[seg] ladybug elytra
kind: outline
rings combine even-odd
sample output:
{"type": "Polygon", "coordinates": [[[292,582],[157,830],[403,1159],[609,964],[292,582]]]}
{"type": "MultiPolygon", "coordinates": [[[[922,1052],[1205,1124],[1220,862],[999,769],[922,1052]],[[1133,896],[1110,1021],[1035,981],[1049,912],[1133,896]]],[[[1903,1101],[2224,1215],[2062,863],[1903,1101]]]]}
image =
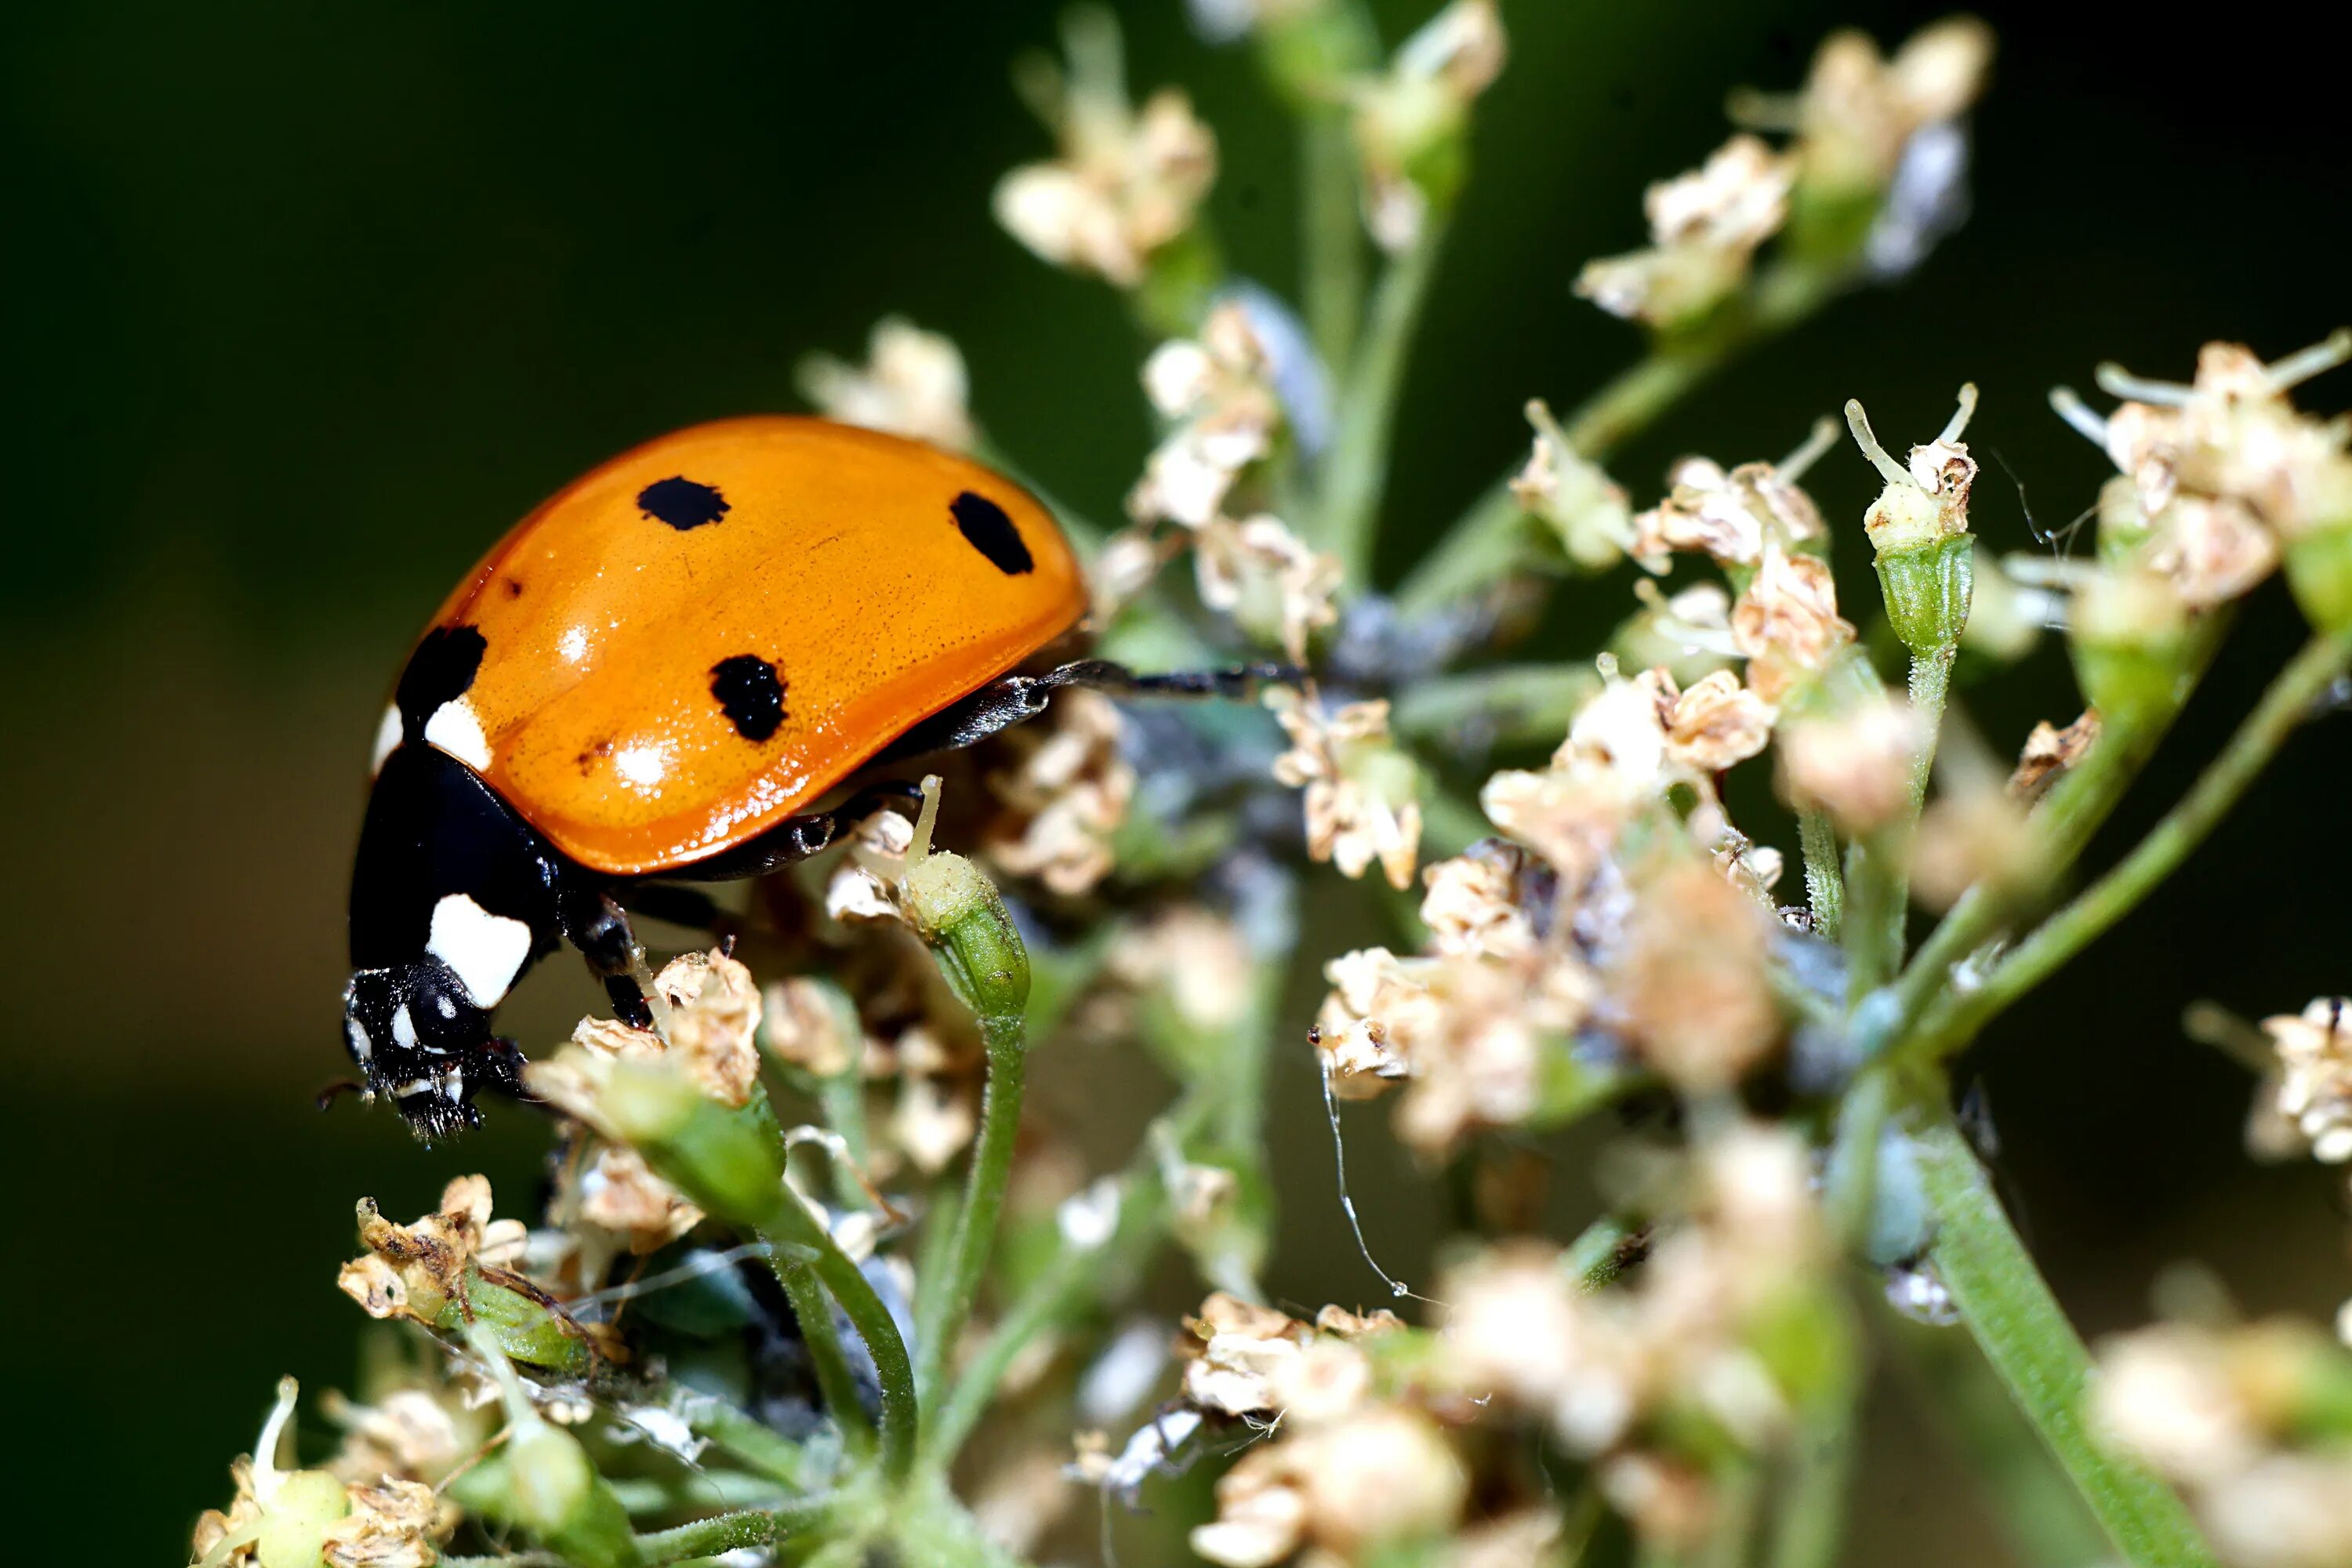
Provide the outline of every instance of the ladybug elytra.
{"type": "Polygon", "coordinates": [[[1088,602],[1080,564],[1047,510],[1018,486],[975,463],[900,437],[805,417],[753,416],[693,426],[622,454],[557,492],[500,541],[448,598],[411,655],[383,720],[352,887],[345,1042],[368,1081],[426,1137],[478,1123],[477,1094],[519,1088],[521,1055],[492,1032],[492,1014],[524,971],[564,940],[580,951],[625,1022],[649,1026],[627,911],[708,907],[676,883],[752,878],[816,853],[908,785],[872,778],[876,765],[969,744],[1045,710],[1053,689],[1080,684],[1127,693],[1235,694],[1292,673],[1271,667],[1147,677],[1091,658],[1016,673],[1077,627],[1088,602]]]}

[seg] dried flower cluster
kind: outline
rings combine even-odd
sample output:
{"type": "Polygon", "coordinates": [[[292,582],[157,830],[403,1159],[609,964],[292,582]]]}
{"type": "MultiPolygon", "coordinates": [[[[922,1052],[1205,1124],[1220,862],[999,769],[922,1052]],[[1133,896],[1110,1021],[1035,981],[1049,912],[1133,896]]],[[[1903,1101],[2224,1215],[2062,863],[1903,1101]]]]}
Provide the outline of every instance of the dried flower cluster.
{"type": "Polygon", "coordinates": [[[2135,1454],[2182,1489],[2223,1558],[2241,1568],[2313,1568],[2352,1561],[2352,1421],[2347,1421],[2344,1392],[2352,1386],[2352,1356],[2305,1324],[2282,1320],[2221,1329],[2170,1322],[2119,1337],[2103,1347],[2094,1409],[2106,1440],[2135,1454]]]}

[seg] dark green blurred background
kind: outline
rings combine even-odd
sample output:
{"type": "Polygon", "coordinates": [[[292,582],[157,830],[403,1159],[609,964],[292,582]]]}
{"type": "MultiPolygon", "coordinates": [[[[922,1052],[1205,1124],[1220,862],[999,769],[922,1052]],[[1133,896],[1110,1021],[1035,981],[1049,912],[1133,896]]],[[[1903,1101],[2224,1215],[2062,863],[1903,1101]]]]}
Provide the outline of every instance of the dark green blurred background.
{"type": "MultiPolygon", "coordinates": [[[[226,4],[11,6],[0,23],[0,169],[8,211],[5,726],[0,794],[9,883],[0,1164],[15,1194],[5,1297],[12,1561],[173,1561],[286,1370],[318,1389],[349,1376],[357,1316],[331,1288],[359,1194],[411,1215],[462,1164],[525,1188],[540,1132],[512,1115],[460,1151],[425,1155],[384,1116],[317,1115],[309,1095],[338,1073],[342,883],[380,694],[408,638],[457,574],[511,520],[579,468],[667,426],[792,403],[790,366],[811,347],[856,354],[873,319],[893,310],[954,335],[971,362],[978,411],[1004,447],[1081,508],[1112,513],[1144,450],[1135,336],[1112,295],[1038,265],[989,222],[992,182],[1047,143],[1008,89],[1008,58],[1051,36],[1053,0],[953,5],[226,4]]],[[[1999,4],[2003,55],[1980,116],[1975,219],[1903,289],[1855,299],[1714,384],[1614,465],[1645,504],[1675,453],[1769,457],[1853,394],[1893,441],[1927,435],[1965,376],[1983,385],[1978,531],[1998,549],[2030,547],[2012,472],[2047,525],[2087,502],[2105,463],[2043,410],[2042,389],[2107,357],[2173,376],[2212,335],[2282,353],[2347,320],[2340,38],[2214,17],[2191,34],[2124,13],[1999,4]]],[[[2250,1306],[2326,1312],[2352,1286],[2336,1184],[2315,1170],[2253,1171],[2238,1151],[2245,1080],[2179,1037],[2179,1009],[2203,995],[2258,1016],[2352,984],[2343,801],[2352,724],[2318,725],[2170,889],[1999,1029],[1979,1060],[2031,1225],[2063,1294],[2092,1331],[2136,1319],[2163,1259],[2202,1253],[2250,1306]]],[[[1526,396],[1570,404],[1635,353],[1635,335],[1567,292],[1580,260],[1638,244],[1643,183],[1691,165],[1720,139],[1727,88],[1793,86],[1822,32],[1852,20],[1892,42],[1937,9],[1886,4],[1504,1],[1514,56],[1478,120],[1476,174],[1413,365],[1382,554],[1400,567],[1523,447],[1526,396]]],[[[1199,45],[1171,0],[1126,3],[1138,86],[1182,79],[1223,142],[1214,216],[1243,270],[1287,289],[1294,249],[1287,136],[1244,55],[1199,45]]],[[[1882,1403],[1855,1560],[1999,1561],[1973,1498],[1915,1419],[1882,1403]]],[[[1370,1293],[1339,1232],[1304,1047],[1282,1055],[1286,1205],[1274,1289],[1301,1302],[1370,1293]]],[[[2101,853],[2148,821],[2301,635],[2273,585],[2101,853]]],[[[1370,1125],[1352,1148],[1374,1234],[1408,1270],[1426,1243],[1434,1198],[1370,1125]]],[[[1967,695],[1997,745],[2076,708],[2061,658],[2052,649],[1967,695]]],[[[526,1042],[562,1031],[589,997],[561,963],[530,984],[508,1018],[526,1042]]],[[[1853,520],[1875,481],[1847,451],[1815,470],[1830,515],[1853,520]]],[[[1139,1073],[1076,1057],[1039,1065],[1048,1107],[1087,1077],[1150,1091],[1139,1073]]],[[[1561,651],[1590,649],[1623,584],[1569,600],[1561,651]]],[[[1391,41],[1432,5],[1380,4],[1391,41]]],[[[2347,375],[2313,390],[2321,407],[2352,401],[2347,375]]]]}

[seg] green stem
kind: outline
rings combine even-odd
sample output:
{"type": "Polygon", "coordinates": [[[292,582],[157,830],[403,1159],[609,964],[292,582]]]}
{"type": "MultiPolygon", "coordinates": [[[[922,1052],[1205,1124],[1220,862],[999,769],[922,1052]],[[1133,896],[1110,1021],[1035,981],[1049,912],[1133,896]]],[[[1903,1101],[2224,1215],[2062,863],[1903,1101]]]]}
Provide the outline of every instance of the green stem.
{"type": "Polygon", "coordinates": [[[1826,813],[1815,807],[1799,812],[1799,827],[1809,904],[1815,933],[1829,942],[1839,941],[1844,905],[1844,885],[1840,867],[1836,831],[1826,813]]]}
{"type": "Polygon", "coordinates": [[[1882,986],[1902,965],[1909,903],[1909,865],[1913,844],[1931,777],[1957,644],[1948,644],[1915,653],[1909,664],[1908,692],[1911,710],[1921,735],[1910,766],[1907,805],[1902,819],[1874,835],[1864,858],[1864,870],[1875,882],[1857,902],[1856,916],[1844,934],[1853,961],[1851,996],[1857,1000],[1882,986]]]}
{"type": "Polygon", "coordinates": [[[1167,1142],[1181,1149],[1218,1119],[1232,1101],[1235,1083],[1219,1079],[1194,1087],[1157,1120],[1129,1165],[1112,1237],[1098,1247],[1078,1247],[1065,1241],[1023,1297],[1007,1310],[978,1353],[958,1375],[925,1439],[926,1463],[943,1475],[985,1413],[1006,1371],[1033,1341],[1064,1324],[1098,1297],[1105,1282],[1129,1276],[1163,1236],[1170,1214],[1155,1147],[1167,1142]]]}
{"type": "Polygon", "coordinates": [[[1882,1337],[1894,1348],[1895,1363],[1920,1394],[1917,1401],[1979,1483],[2021,1559],[2041,1568],[2092,1568],[2111,1557],[2105,1537],[1972,1340],[1947,1330],[1904,1318],[1888,1308],[1881,1316],[1882,1337]]]}
{"type": "Polygon", "coordinates": [[[1930,1258],[1966,1323],[2021,1410],[2058,1460],[2110,1538],[2136,1568],[2207,1568],[2214,1560],[2180,1500],[2154,1474],[2100,1447],[2088,1427],[2084,1402],[2092,1370],[2090,1357],[2003,1212],[1990,1182],[1948,1112],[1937,1111],[1913,1129],[1923,1186],[1938,1227],[1930,1258]]]}
{"type": "Polygon", "coordinates": [[[866,1410],[855,1374],[834,1317],[831,1300],[809,1267],[772,1251],[771,1265],[800,1327],[820,1394],[852,1452],[870,1453],[874,1438],[874,1424],[866,1410]]]}
{"type": "Polygon", "coordinates": [[[932,1300],[930,1321],[919,1321],[918,1341],[920,1350],[919,1388],[935,1392],[941,1388],[947,1360],[971,1310],[993,1241],[1011,1173],[1025,1079],[1026,1046],[1024,1016],[1019,1012],[982,1016],[981,1024],[987,1057],[987,1072],[979,1133],[945,1261],[945,1286],[932,1300]]]}
{"type": "Polygon", "coordinates": [[[821,1524],[833,1506],[830,1500],[812,1500],[778,1510],[750,1510],[720,1514],[666,1530],[638,1535],[635,1539],[640,1559],[647,1568],[695,1559],[711,1557],[734,1550],[772,1544],[821,1524]]]}
{"type": "Polygon", "coordinates": [[[1988,1022],[2115,924],[2179,868],[2230,811],[2330,687],[2352,666],[2352,632],[2318,636],[2275,678],[2259,703],[2189,790],[2128,856],[2021,942],[1976,990],[1946,1004],[1942,1018],[1932,1010],[1914,1049],[1927,1055],[1949,1054],[1988,1022]]]}
{"type": "MultiPolygon", "coordinates": [[[[1843,268],[1792,263],[1779,266],[1757,279],[1748,300],[1695,336],[1654,344],[1648,356],[1622,372],[1580,407],[1562,426],[1570,447],[1598,463],[1622,442],[1642,430],[1746,347],[1801,322],[1835,295],[1847,279],[1843,268]]],[[[1505,479],[1481,497],[1405,579],[1396,598],[1407,616],[1433,613],[1527,565],[1531,531],[1505,479]]]]}
{"type": "Polygon", "coordinates": [[[793,1491],[806,1490],[811,1481],[811,1456],[802,1444],[792,1441],[725,1400],[714,1397],[690,1402],[683,1413],[692,1431],[750,1468],[793,1491]]]}
{"type": "Polygon", "coordinates": [[[1347,375],[1362,305],[1365,255],[1360,224],[1357,155],[1349,107],[1344,103],[1316,104],[1303,110],[1300,122],[1300,161],[1303,186],[1301,244],[1304,308],[1310,337],[1332,385],[1339,384],[1347,375]]]}
{"type": "MultiPolygon", "coordinates": [[[[2059,878],[2078,858],[2164,737],[2197,684],[2226,631],[2226,617],[2216,616],[2198,629],[2184,657],[2180,679],[2167,702],[2130,714],[2111,715],[2087,756],[2058,780],[2034,815],[2041,874],[2046,879],[2059,878]]],[[[1945,994],[1951,972],[1995,937],[2018,913],[2014,900],[1996,889],[1980,884],[1964,894],[1920,947],[1892,989],[1892,1000],[1874,1041],[1882,1047],[1909,1036],[1930,1006],[1945,994]]]]}
{"type": "MultiPolygon", "coordinates": [[[[761,1238],[770,1243],[778,1276],[788,1294],[815,1361],[822,1390],[830,1404],[837,1397],[835,1388],[824,1385],[828,1372],[819,1352],[819,1340],[833,1331],[823,1294],[808,1289],[811,1273],[838,1304],[865,1345],[876,1369],[881,1394],[881,1462],[887,1475],[901,1479],[912,1467],[917,1432],[916,1381],[904,1342],[888,1310],[871,1284],[795,1194],[782,1188],[766,1221],[758,1227],[761,1238]],[[814,1254],[812,1262],[795,1265],[792,1259],[814,1254]]],[[[831,1405],[845,1432],[856,1432],[855,1413],[860,1410],[853,1381],[838,1394],[849,1403],[831,1405]]],[[[832,1369],[831,1376],[846,1379],[846,1361],[832,1369]]]]}
{"type": "Polygon", "coordinates": [[[1858,1249],[1869,1235],[1874,1208],[1880,1148],[1894,1097],[1893,1076],[1882,1066],[1866,1068],[1850,1086],[1840,1103],[1835,1134],[1827,1175],[1827,1213],[1833,1235],[1847,1249],[1858,1249]]]}
{"type": "Polygon", "coordinates": [[[1847,1385],[1822,1396],[1799,1423],[1780,1510],[1774,1527],[1769,1555],[1770,1568],[1833,1568],[1843,1535],[1859,1409],[1856,1391],[1849,1377],[1847,1385]]]}
{"type": "Polygon", "coordinates": [[[1374,293],[1365,328],[1339,401],[1337,431],[1325,466],[1317,542],[1340,559],[1349,581],[1360,586],[1370,576],[1379,505],[1386,479],[1397,398],[1412,335],[1442,247],[1445,224],[1433,214],[1411,246],[1389,263],[1374,293]]]}

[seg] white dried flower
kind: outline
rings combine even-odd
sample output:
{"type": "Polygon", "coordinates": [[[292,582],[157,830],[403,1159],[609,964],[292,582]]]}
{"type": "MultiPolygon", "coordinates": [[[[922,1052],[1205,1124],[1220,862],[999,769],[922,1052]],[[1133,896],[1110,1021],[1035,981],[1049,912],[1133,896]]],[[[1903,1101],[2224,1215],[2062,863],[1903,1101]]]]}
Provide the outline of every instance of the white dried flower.
{"type": "Polygon", "coordinates": [[[2211,1481],[2243,1469],[2264,1446],[2259,1428],[2238,1384],[2226,1340],[2208,1330],[2169,1323],[2119,1336],[2101,1346],[2098,1376],[2092,1386],[2091,1415],[2108,1440],[2140,1456],[2166,1475],[2186,1481],[2211,1481]]]}
{"type": "Polygon", "coordinates": [[[1269,454],[1282,422],[1281,405],[1270,381],[1267,354],[1244,304],[1231,300],[1210,310],[1197,340],[1171,340],[1153,351],[1142,371],[1146,392],[1171,428],[1147,461],[1144,476],[1128,497],[1128,512],[1139,522],[1171,521],[1191,529],[1203,528],[1222,514],[1228,493],[1244,469],[1269,454]]]}
{"type": "Polygon", "coordinates": [[[1125,95],[1118,35],[1107,15],[1076,14],[1069,23],[1070,70],[1045,108],[1061,146],[1059,158],[1014,169],[997,186],[992,203],[998,221],[1024,245],[1049,263],[1098,275],[1122,289],[1141,282],[1153,255],[1188,232],[1216,173],[1214,136],[1194,115],[1186,94],[1172,88],[1155,92],[1137,111],[1125,95]]]}
{"type": "Polygon", "coordinates": [[[1685,690],[1675,691],[1672,677],[1659,670],[1668,760],[1677,766],[1703,774],[1717,773],[1763,751],[1769,742],[1775,713],[1772,705],[1747,688],[1729,670],[1717,670],[1685,690]]]}
{"type": "Polygon", "coordinates": [[[1894,180],[1909,143],[1923,131],[1958,119],[1979,95],[1994,47],[1991,30],[1974,17],[1942,20],[1916,33],[1888,61],[1872,39],[1856,30],[1839,31],[1825,40],[1815,56],[1803,93],[1791,109],[1763,100],[1752,100],[1758,110],[1779,120],[1793,119],[1799,131],[1798,153],[1805,181],[1830,193],[1876,192],[1894,180]]]}
{"type": "Polygon", "coordinates": [[[1795,161],[1745,133],[1734,136],[1698,170],[1649,187],[1644,203],[1654,243],[1646,249],[1588,263],[1576,282],[1576,291],[1613,314],[1669,329],[1703,314],[1744,284],[1754,251],[1785,222],[1795,161]]]}
{"type": "Polygon", "coordinates": [[[1429,961],[1399,959],[1386,948],[1376,947],[1346,953],[1326,964],[1325,976],[1333,987],[1318,1015],[1315,1038],[1334,1095],[1350,1100],[1373,1098],[1411,1074],[1413,1043],[1441,1027],[1443,1010],[1425,982],[1429,961]]]}
{"type": "Polygon", "coordinates": [[[976,436],[968,408],[968,379],[963,359],[950,338],[919,329],[903,318],[885,317],[872,330],[866,363],[854,365],[826,354],[810,354],[798,368],[803,394],[825,416],[843,422],[927,441],[952,451],[970,451],[976,436]]]}
{"type": "Polygon", "coordinates": [[[1795,805],[1824,809],[1849,836],[1864,835],[1895,819],[1908,806],[1911,773],[1922,738],[1918,718],[1908,706],[1878,696],[1835,716],[1807,719],[1786,726],[1777,752],[1781,792],[1795,805]]]}
{"type": "Polygon", "coordinates": [[[1527,858],[1517,847],[1488,839],[1460,856],[1433,863],[1422,871],[1425,893],[1419,913],[1430,930],[1432,946],[1440,954],[1511,959],[1532,952],[1537,942],[1532,923],[1519,903],[1518,883],[1527,858]]]}
{"type": "Polygon", "coordinates": [[[1313,858],[1328,861],[1348,877],[1359,878],[1376,861],[1396,889],[1409,888],[1415,870],[1422,826],[1417,767],[1390,739],[1386,700],[1350,703],[1330,712],[1286,687],[1269,690],[1265,698],[1292,744],[1273,764],[1276,781],[1303,789],[1307,845],[1313,858]]]}
{"type": "Polygon", "coordinates": [[[1462,149],[1470,107],[1501,73],[1507,50],[1496,0],[1454,0],[1398,47],[1389,70],[1357,89],[1354,131],[1365,174],[1365,223],[1375,242],[1391,254],[1402,253],[1418,242],[1427,229],[1429,213],[1450,205],[1461,178],[1462,149]]]}
{"type": "Polygon", "coordinates": [[[1731,626],[1736,647],[1749,661],[1748,682],[1765,700],[1779,704],[1795,686],[1825,669],[1833,657],[1855,637],[1854,626],[1839,616],[1834,581],[1826,563],[1813,556],[1793,553],[1768,540],[1756,573],[1732,609],[1731,626]]]}
{"type": "Polygon", "coordinates": [[[983,845],[989,854],[1008,874],[1035,878],[1054,892],[1068,898],[1091,890],[1114,867],[1112,839],[1126,819],[1136,789],[1136,773],[1123,754],[1124,722],[1115,703],[1099,692],[1076,690],[1063,692],[1054,705],[1054,724],[1041,735],[1026,737],[1030,748],[1017,768],[992,780],[1012,815],[993,825],[983,845]]]}
{"type": "Polygon", "coordinates": [[[1555,531],[1570,561],[1589,571],[1601,571],[1613,564],[1634,544],[1635,530],[1625,491],[1597,465],[1578,453],[1542,399],[1530,400],[1525,411],[1536,432],[1529,459],[1510,483],[1511,494],[1523,510],[1541,520],[1555,531]]]}
{"type": "Polygon", "coordinates": [[[1778,465],[1750,461],[1727,471],[1706,458],[1685,458],[1672,469],[1667,498],[1633,520],[1635,537],[1633,552],[1651,571],[1664,571],[1670,552],[1699,552],[1723,565],[1753,566],[1759,563],[1768,539],[1786,547],[1822,538],[1826,531],[1816,505],[1796,481],[1823,445],[1816,438],[1778,465]]]}
{"type": "Polygon", "coordinates": [[[1317,631],[1335,624],[1339,615],[1332,602],[1345,573],[1338,557],[1312,550],[1276,518],[1262,514],[1236,522],[1215,518],[1197,531],[1194,542],[1196,581],[1202,604],[1228,616],[1254,637],[1280,646],[1294,663],[1305,663],[1309,637],[1317,631]]]}
{"type": "Polygon", "coordinates": [[[2299,1016],[2283,1015],[2265,1019],[2261,1026],[2269,1037],[2279,1065],[2273,1102],[2278,1113],[2294,1124],[2318,1160],[2335,1164],[2352,1160],[2352,1003],[2343,998],[2318,998],[2310,1003],[2299,1016]]]}

